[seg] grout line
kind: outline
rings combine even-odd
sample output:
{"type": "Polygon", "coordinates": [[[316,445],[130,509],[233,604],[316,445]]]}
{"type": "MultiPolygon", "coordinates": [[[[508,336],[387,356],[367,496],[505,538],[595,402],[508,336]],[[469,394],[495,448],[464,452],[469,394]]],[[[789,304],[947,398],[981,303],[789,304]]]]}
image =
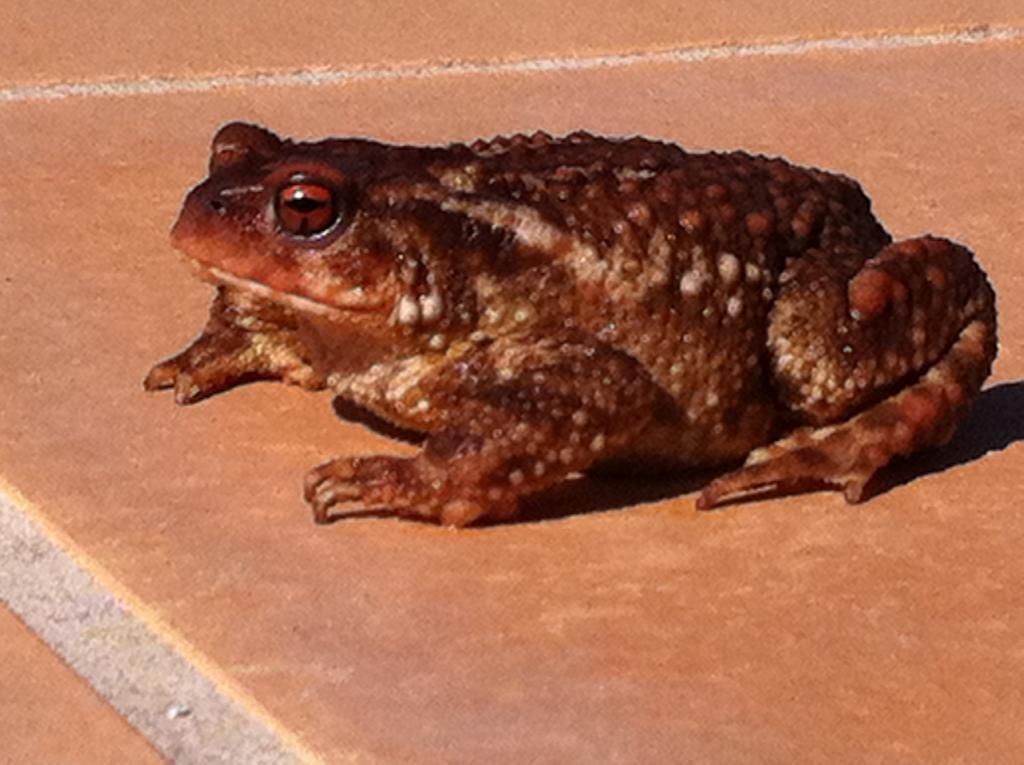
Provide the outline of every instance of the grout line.
{"type": "Polygon", "coordinates": [[[550,57],[512,61],[454,62],[435,64],[340,68],[311,68],[277,72],[213,75],[189,78],[165,77],[72,82],[49,85],[27,85],[0,89],[0,102],[42,101],[80,97],[123,97],[205,92],[246,87],[320,86],[369,80],[392,80],[447,76],[576,71],[629,66],[648,63],[693,63],[725,59],[796,56],[823,51],[858,52],[1024,40],[1024,27],[980,25],[957,31],[837,37],[764,43],[747,43],[673,48],[666,50],[578,57],[550,57]]]}
{"type": "Polygon", "coordinates": [[[257,702],[143,604],[121,588],[111,576],[9,486],[0,483],[0,601],[12,610],[133,726],[172,762],[205,763],[237,762],[277,765],[281,763],[318,763],[322,761],[257,702]]]}

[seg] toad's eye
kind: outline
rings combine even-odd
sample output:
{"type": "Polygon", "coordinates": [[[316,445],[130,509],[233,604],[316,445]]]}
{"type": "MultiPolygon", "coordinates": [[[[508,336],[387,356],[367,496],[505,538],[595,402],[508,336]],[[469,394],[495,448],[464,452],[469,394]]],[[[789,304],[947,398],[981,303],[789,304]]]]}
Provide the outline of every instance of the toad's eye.
{"type": "Polygon", "coordinates": [[[321,233],[332,227],[338,219],[340,214],[339,204],[335,194],[330,188],[311,181],[295,181],[283,187],[278,191],[275,202],[275,210],[281,229],[293,235],[303,237],[311,237],[321,233]]]}

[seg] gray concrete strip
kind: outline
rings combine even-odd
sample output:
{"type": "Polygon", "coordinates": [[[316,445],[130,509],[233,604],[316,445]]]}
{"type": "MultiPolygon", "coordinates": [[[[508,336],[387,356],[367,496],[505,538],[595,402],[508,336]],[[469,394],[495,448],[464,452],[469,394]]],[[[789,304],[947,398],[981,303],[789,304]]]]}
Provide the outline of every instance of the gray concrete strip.
{"type": "Polygon", "coordinates": [[[106,699],[126,720],[144,734],[158,750],[175,763],[291,763],[317,760],[247,708],[147,625],[20,507],[10,496],[0,490],[0,598],[106,699]]]}

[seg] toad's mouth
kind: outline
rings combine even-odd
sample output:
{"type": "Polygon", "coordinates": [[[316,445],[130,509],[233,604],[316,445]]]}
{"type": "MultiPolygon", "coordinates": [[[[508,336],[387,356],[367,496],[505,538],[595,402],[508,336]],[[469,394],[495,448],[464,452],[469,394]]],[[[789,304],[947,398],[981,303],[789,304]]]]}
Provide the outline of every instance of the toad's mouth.
{"type": "Polygon", "coordinates": [[[382,308],[383,302],[377,297],[368,295],[362,287],[357,286],[344,290],[334,290],[328,298],[322,299],[290,289],[285,289],[248,277],[231,272],[186,254],[186,260],[198,277],[204,281],[236,289],[302,313],[310,313],[332,319],[341,319],[353,312],[370,312],[382,308]]]}
{"type": "Polygon", "coordinates": [[[205,213],[207,209],[193,191],[186,200],[185,206],[171,230],[171,243],[199,278],[210,283],[225,286],[300,312],[340,320],[355,313],[369,313],[384,310],[387,299],[386,285],[365,286],[332,272],[327,262],[313,258],[301,263],[286,255],[264,250],[252,243],[226,233],[211,224],[208,220],[190,212],[196,206],[205,213]]]}

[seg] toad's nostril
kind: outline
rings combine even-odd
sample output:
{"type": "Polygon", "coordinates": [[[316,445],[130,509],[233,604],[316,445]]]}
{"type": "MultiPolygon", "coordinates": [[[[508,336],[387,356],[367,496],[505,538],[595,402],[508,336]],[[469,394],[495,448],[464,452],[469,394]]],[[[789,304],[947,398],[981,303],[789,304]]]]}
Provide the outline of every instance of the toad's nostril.
{"type": "Polygon", "coordinates": [[[225,214],[226,210],[226,206],[223,202],[216,198],[209,200],[209,205],[211,209],[219,215],[225,214]]]}

